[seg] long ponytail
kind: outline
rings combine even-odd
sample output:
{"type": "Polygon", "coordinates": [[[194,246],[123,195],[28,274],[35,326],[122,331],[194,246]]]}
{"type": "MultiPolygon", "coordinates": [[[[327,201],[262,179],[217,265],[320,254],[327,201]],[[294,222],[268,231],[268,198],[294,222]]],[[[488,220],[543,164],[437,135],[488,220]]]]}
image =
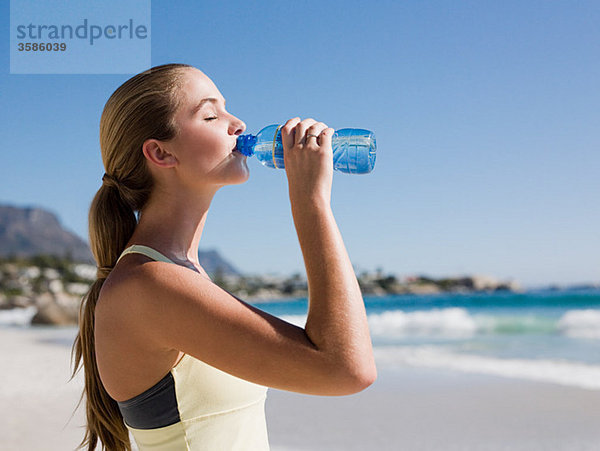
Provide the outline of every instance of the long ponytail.
{"type": "Polygon", "coordinates": [[[78,449],[94,450],[100,440],[103,449],[118,451],[131,451],[129,435],[116,401],[109,396],[100,379],[96,358],[94,325],[95,321],[95,309],[102,286],[133,233],[137,224],[137,216],[149,199],[154,184],[141,149],[144,141],[151,138],[165,141],[173,138],[177,132],[173,118],[179,104],[179,86],[185,69],[191,67],[183,64],[170,64],[155,67],[139,74],[128,80],[115,91],[106,103],[100,123],[100,145],[106,173],[103,177],[103,184],[96,194],[91,204],[88,218],[90,246],[98,267],[96,280],[82,299],[79,315],[79,330],[72,347],[71,356],[74,378],[83,365],[84,371],[84,389],[77,407],[86,399],[86,432],[78,449]]]}

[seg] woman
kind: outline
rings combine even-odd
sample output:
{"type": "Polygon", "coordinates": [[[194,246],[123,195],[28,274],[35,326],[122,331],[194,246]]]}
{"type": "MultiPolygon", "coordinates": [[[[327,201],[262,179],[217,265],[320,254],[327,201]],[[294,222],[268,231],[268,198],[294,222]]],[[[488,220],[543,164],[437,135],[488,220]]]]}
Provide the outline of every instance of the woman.
{"type": "Polygon", "coordinates": [[[82,302],[80,314],[80,330],[73,347],[74,373],[84,364],[87,429],[81,448],[95,449],[98,439],[109,450],[130,450],[129,431],[141,450],[260,450],[269,449],[263,408],[267,387],[315,395],[346,395],[363,390],[377,378],[361,292],[330,207],[332,175],[332,129],[312,119],[292,118],[281,128],[292,213],[307,271],[310,305],[304,330],[249,305],[215,285],[198,262],[198,248],[212,197],[221,186],[244,183],[249,175],[245,156],[234,150],[237,136],[244,132],[246,124],[225,110],[225,100],[208,76],[191,66],[170,64],[153,68],[128,80],[113,93],[104,109],[100,124],[100,142],[105,173],[102,184],[91,205],[89,216],[90,244],[98,265],[98,278],[82,302]]]}

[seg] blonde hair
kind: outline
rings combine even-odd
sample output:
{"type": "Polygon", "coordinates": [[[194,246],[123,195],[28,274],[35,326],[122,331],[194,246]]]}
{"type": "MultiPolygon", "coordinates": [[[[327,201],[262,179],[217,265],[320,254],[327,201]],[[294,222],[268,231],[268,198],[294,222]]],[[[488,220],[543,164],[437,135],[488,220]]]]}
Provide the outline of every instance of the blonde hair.
{"type": "Polygon", "coordinates": [[[94,330],[95,309],[101,287],[133,233],[138,221],[137,216],[148,200],[153,186],[153,181],[142,151],[144,141],[151,138],[167,141],[173,138],[177,133],[174,116],[180,102],[180,89],[184,72],[192,66],[181,64],[169,64],[152,68],[130,78],[113,93],[105,105],[100,122],[100,144],[103,163],[105,170],[104,182],[94,197],[89,210],[89,235],[90,245],[98,267],[97,279],[82,299],[79,315],[79,332],[73,344],[71,355],[73,369],[72,378],[84,367],[85,385],[76,410],[85,396],[87,421],[85,436],[77,449],[94,450],[100,439],[103,449],[116,450],[131,450],[129,435],[116,401],[109,396],[100,379],[96,360],[94,330]]]}

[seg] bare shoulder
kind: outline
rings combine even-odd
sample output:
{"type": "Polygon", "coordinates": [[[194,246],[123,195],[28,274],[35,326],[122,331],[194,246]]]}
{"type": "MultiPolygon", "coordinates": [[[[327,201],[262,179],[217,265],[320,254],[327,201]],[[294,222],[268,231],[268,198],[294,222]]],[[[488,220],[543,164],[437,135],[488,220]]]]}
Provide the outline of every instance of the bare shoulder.
{"type": "Polygon", "coordinates": [[[188,268],[170,263],[155,261],[142,254],[131,254],[117,265],[102,287],[96,309],[96,323],[115,338],[119,337],[121,331],[126,331],[129,340],[137,341],[139,347],[145,347],[149,350],[182,350],[179,342],[169,339],[171,328],[187,327],[197,329],[193,338],[199,343],[205,338],[210,338],[208,334],[202,332],[196,327],[202,319],[210,316],[210,310],[216,308],[215,301],[221,302],[221,309],[226,309],[235,304],[249,306],[221,289],[208,279],[188,268]]]}
{"type": "Polygon", "coordinates": [[[144,299],[144,293],[141,288],[153,282],[152,274],[157,269],[147,266],[153,262],[143,255],[131,255],[114,269],[104,283],[101,290],[96,308],[96,319],[107,319],[114,324],[131,330],[142,326],[140,322],[142,314],[146,306],[144,299]]]}

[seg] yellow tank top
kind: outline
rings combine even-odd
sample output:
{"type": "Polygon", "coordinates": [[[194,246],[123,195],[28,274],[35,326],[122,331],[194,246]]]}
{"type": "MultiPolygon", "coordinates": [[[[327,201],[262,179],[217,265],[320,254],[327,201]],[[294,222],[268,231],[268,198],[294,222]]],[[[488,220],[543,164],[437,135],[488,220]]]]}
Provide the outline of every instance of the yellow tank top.
{"type": "MultiPolygon", "coordinates": [[[[217,450],[222,451],[231,450],[258,451],[269,450],[264,407],[268,388],[236,377],[211,366],[185,353],[182,358],[159,383],[130,400],[119,403],[126,425],[141,451],[217,450]],[[161,427],[152,427],[157,424],[169,424],[161,427]],[[128,424],[128,417],[135,426],[128,424]]],[[[154,249],[139,245],[133,245],[123,251],[119,259],[129,253],[140,253],[158,261],[174,263],[154,249]]]]}

